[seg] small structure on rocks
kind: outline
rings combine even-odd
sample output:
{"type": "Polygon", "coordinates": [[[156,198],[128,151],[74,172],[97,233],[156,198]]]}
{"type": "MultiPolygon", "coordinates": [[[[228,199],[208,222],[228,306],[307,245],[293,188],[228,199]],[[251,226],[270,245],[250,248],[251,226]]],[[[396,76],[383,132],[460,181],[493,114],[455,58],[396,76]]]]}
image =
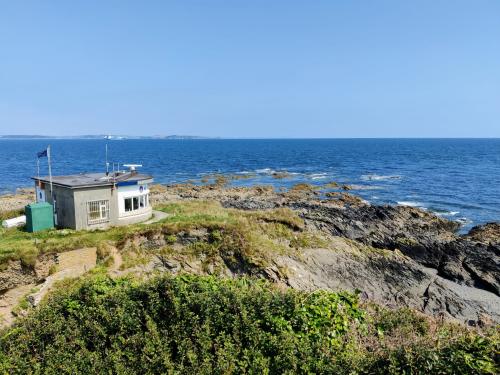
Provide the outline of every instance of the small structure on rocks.
{"type": "Polygon", "coordinates": [[[54,223],[58,228],[85,229],[92,229],[105,228],[109,226],[126,225],[145,221],[153,215],[149,200],[149,186],[154,181],[151,175],[140,173],[135,169],[141,165],[126,165],[130,170],[108,173],[87,173],[75,175],[40,177],[33,177],[36,187],[37,202],[47,202],[53,205],[54,215],[54,223]]]}

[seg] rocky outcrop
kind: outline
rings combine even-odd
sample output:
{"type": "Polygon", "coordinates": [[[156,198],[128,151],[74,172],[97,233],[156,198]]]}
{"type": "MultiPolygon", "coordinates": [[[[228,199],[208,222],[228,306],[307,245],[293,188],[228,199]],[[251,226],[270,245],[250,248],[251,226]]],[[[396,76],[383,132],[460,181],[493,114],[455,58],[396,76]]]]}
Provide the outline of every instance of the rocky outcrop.
{"type": "Polygon", "coordinates": [[[335,252],[325,249],[310,249],[300,260],[282,257],[278,261],[282,267],[286,266],[290,271],[286,281],[287,285],[299,289],[312,290],[320,288],[334,290],[358,290],[362,291],[361,297],[381,303],[392,307],[404,305],[432,315],[455,319],[472,324],[486,324],[490,321],[500,321],[500,309],[498,297],[488,292],[471,287],[460,285],[438,275],[435,269],[423,267],[416,262],[402,255],[395,257],[373,253],[360,256],[353,256],[348,252],[335,252]]]}
{"type": "MultiPolygon", "coordinates": [[[[335,237],[341,237],[372,248],[389,250],[398,253],[402,257],[355,257],[352,252],[334,253],[324,250],[311,250],[304,259],[281,258],[279,266],[296,270],[287,281],[290,286],[305,289],[322,287],[332,289],[359,289],[368,297],[383,303],[408,305],[434,315],[444,315],[471,322],[483,322],[489,319],[500,322],[500,224],[492,223],[473,228],[467,235],[458,235],[459,224],[414,207],[371,205],[348,193],[334,192],[323,195],[316,190],[305,187],[285,192],[266,188],[235,188],[217,189],[198,186],[193,189],[182,187],[171,187],[168,193],[181,199],[216,199],[225,207],[247,210],[262,210],[280,207],[288,207],[298,212],[309,228],[316,229],[335,237]]],[[[275,274],[270,268],[268,277],[272,279],[275,274]]]]}
{"type": "MultiPolygon", "coordinates": [[[[459,224],[413,207],[371,205],[359,198],[343,191],[323,192],[304,184],[288,191],[276,191],[271,187],[238,188],[210,186],[180,185],[153,189],[152,201],[156,203],[195,199],[219,201],[223,207],[245,210],[263,210],[285,207],[291,208],[304,220],[307,231],[321,231],[329,241],[328,248],[303,249],[301,254],[280,254],[268,265],[256,267],[246,264],[232,254],[222,254],[210,265],[201,258],[184,256],[179,252],[174,256],[157,256],[148,264],[135,267],[134,271],[141,274],[158,271],[169,272],[207,273],[230,277],[245,274],[266,278],[289,287],[307,290],[322,288],[333,290],[360,290],[362,297],[392,306],[409,306],[429,314],[452,318],[472,324],[485,324],[491,321],[500,323],[500,223],[491,223],[473,228],[468,234],[458,235],[459,224]]],[[[0,286],[5,290],[21,285],[37,283],[46,278],[52,265],[59,261],[53,254],[39,260],[36,267],[26,267],[19,261],[9,263],[8,268],[0,272],[0,286]]],[[[167,234],[156,228],[128,238],[117,246],[123,250],[138,248],[152,251],[171,245],[167,234]]],[[[177,233],[175,246],[188,246],[192,243],[209,241],[209,234],[203,227],[195,230],[177,233]]],[[[116,269],[115,275],[124,274],[116,269]]]]}
{"type": "Polygon", "coordinates": [[[500,223],[489,223],[473,227],[465,237],[472,241],[474,241],[489,244],[500,244],[500,223]]]}
{"type": "Polygon", "coordinates": [[[23,188],[21,189],[17,189],[16,194],[4,195],[0,197],[0,213],[6,211],[22,210],[27,205],[33,202],[35,198],[35,193],[34,189],[30,188],[23,188]]]}
{"type": "Polygon", "coordinates": [[[493,228],[498,226],[489,224],[486,228],[476,228],[468,235],[459,237],[456,233],[459,227],[458,223],[446,220],[424,211],[412,207],[390,206],[374,206],[368,205],[343,207],[325,206],[318,204],[300,204],[294,206],[311,225],[335,235],[352,239],[377,248],[399,250],[422,266],[435,269],[439,276],[464,285],[488,291],[500,296],[500,243],[493,228]]]}

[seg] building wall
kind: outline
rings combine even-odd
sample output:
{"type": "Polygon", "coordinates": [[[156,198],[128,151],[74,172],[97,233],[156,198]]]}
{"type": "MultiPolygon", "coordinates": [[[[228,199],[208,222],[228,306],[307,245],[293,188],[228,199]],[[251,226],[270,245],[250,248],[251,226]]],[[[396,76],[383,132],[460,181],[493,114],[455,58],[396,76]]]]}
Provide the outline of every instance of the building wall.
{"type": "Polygon", "coordinates": [[[73,190],[55,185],[53,185],[52,196],[50,190],[50,184],[43,184],[42,189],[45,193],[44,197],[46,202],[54,205],[53,197],[55,201],[55,213],[57,216],[57,227],[74,228],[76,227],[74,203],[74,199],[73,190]]]}
{"type": "Polygon", "coordinates": [[[129,212],[125,212],[125,199],[132,197],[137,197],[141,195],[147,195],[149,198],[149,189],[148,184],[136,184],[138,185],[117,186],[118,208],[118,214],[117,218],[116,225],[126,225],[139,222],[146,220],[152,216],[152,209],[148,202],[147,207],[129,212]]]}
{"type": "Polygon", "coordinates": [[[75,229],[90,229],[105,228],[111,225],[113,225],[116,220],[117,206],[116,192],[110,186],[105,186],[101,187],[97,187],[74,189],[75,203],[74,205],[75,209],[76,224],[75,229]],[[96,224],[88,224],[88,218],[87,203],[93,201],[99,201],[102,200],[109,200],[109,221],[107,222],[96,224]]]}
{"type": "MultiPolygon", "coordinates": [[[[141,222],[148,219],[152,216],[152,208],[149,203],[147,207],[129,212],[125,212],[125,206],[124,199],[141,195],[149,195],[148,184],[140,184],[142,185],[119,186],[115,188],[108,186],[84,188],[74,189],[53,185],[53,195],[56,201],[57,226],[79,230],[84,229],[92,229],[105,228],[109,226],[126,225],[141,222]],[[109,201],[109,221],[95,224],[89,224],[87,203],[93,201],[100,201],[105,200],[109,201]]],[[[47,202],[53,204],[50,192],[50,184],[45,184],[42,189],[45,191],[45,198],[47,202]]]]}

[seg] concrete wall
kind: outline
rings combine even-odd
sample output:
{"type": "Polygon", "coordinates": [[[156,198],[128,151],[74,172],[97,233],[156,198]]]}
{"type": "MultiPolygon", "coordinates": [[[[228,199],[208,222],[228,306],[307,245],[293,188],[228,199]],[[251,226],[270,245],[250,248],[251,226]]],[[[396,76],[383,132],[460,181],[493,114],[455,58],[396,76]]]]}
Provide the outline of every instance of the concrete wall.
{"type": "Polygon", "coordinates": [[[75,202],[75,210],[76,224],[75,229],[88,229],[105,228],[110,225],[114,225],[116,218],[118,208],[117,207],[116,191],[112,190],[110,186],[99,187],[85,188],[74,190],[75,202]],[[109,200],[110,219],[109,222],[88,225],[88,221],[87,202],[97,201],[100,200],[109,200]]]}
{"type": "Polygon", "coordinates": [[[57,216],[57,227],[75,228],[76,224],[75,220],[74,199],[73,191],[70,189],[64,188],[53,184],[52,195],[51,197],[50,184],[45,184],[44,188],[45,194],[45,201],[54,205],[53,201],[52,196],[56,202],[55,207],[55,213],[57,216]]]}
{"type": "MultiPolygon", "coordinates": [[[[128,186],[124,186],[113,189],[109,186],[74,189],[53,185],[53,192],[56,202],[57,226],[79,230],[84,229],[92,229],[105,228],[111,226],[125,225],[142,222],[148,219],[152,216],[152,207],[149,205],[145,208],[129,212],[125,212],[124,205],[124,198],[149,193],[147,185],[143,186],[143,190],[141,194],[139,185],[128,186]],[[87,203],[93,201],[98,201],[101,200],[109,200],[109,221],[104,223],[92,224],[88,224],[88,218],[87,203]]],[[[46,201],[53,204],[51,197],[49,183],[44,186],[46,201]]]]}

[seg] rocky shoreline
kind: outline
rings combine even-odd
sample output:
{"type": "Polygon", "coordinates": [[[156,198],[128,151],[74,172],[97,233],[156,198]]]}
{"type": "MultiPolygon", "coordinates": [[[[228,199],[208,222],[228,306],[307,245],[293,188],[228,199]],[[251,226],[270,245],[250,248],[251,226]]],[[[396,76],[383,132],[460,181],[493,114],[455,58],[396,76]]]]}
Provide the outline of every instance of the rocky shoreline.
{"type": "MultiPolygon", "coordinates": [[[[300,255],[283,254],[275,257],[271,263],[254,272],[228,264],[222,274],[233,276],[248,273],[297,289],[360,290],[362,298],[390,306],[407,306],[431,315],[454,319],[473,325],[486,325],[500,322],[500,223],[492,223],[475,227],[468,234],[458,235],[459,224],[439,217],[417,208],[398,206],[378,206],[370,204],[340,188],[327,194],[312,186],[302,184],[285,191],[276,191],[272,186],[232,187],[222,184],[196,185],[187,184],[167,186],[155,185],[151,191],[151,203],[156,204],[189,201],[217,201],[223,208],[250,211],[290,208],[304,221],[306,229],[322,233],[329,241],[328,248],[316,247],[303,249],[300,255]],[[278,270],[289,270],[286,274],[278,270]]],[[[211,273],[198,264],[200,260],[171,257],[155,263],[151,268],[165,272],[211,273]]],[[[23,197],[0,197],[0,208],[21,209],[30,192],[25,192],[23,197]],[[19,204],[3,205],[5,200],[19,204]]],[[[163,246],[163,239],[146,239],[156,247],[163,246]]],[[[7,289],[5,284],[0,289],[7,289]]]]}
{"type": "MultiPolygon", "coordinates": [[[[500,321],[500,223],[491,223],[474,227],[468,234],[458,235],[459,223],[447,220],[417,208],[402,206],[380,206],[372,205],[351,194],[344,192],[335,193],[326,198],[312,186],[300,186],[287,191],[276,191],[270,186],[260,186],[249,188],[236,188],[212,186],[178,185],[158,189],[152,197],[155,202],[190,199],[219,201],[224,207],[246,210],[263,210],[284,207],[290,208],[298,213],[308,227],[321,231],[337,239],[349,239],[353,248],[361,244],[376,249],[391,251],[392,256],[388,257],[374,252],[358,258],[348,249],[334,253],[320,249],[311,249],[299,260],[284,257],[276,260],[277,266],[293,267],[297,271],[280,282],[302,289],[313,289],[317,288],[361,290],[365,297],[389,305],[407,305],[434,316],[440,315],[457,319],[473,325],[500,321]]],[[[346,241],[339,241],[339,249],[346,246],[346,241]]]]}

